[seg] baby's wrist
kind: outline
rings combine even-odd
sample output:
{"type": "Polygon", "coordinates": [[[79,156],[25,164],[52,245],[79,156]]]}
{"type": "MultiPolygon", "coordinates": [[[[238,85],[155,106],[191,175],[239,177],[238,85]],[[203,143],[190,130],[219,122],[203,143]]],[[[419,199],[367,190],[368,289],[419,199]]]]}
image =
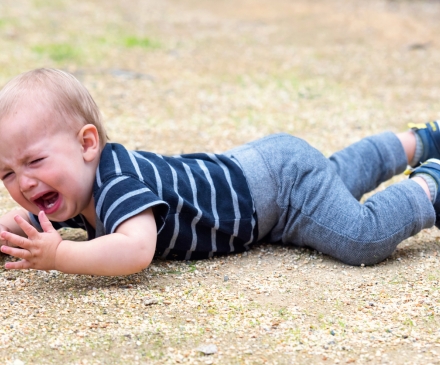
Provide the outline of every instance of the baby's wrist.
{"type": "Polygon", "coordinates": [[[53,270],[56,270],[61,272],[65,272],[65,260],[63,252],[63,248],[67,245],[66,244],[67,241],[61,240],[57,245],[55,249],[53,261],[53,270]]]}

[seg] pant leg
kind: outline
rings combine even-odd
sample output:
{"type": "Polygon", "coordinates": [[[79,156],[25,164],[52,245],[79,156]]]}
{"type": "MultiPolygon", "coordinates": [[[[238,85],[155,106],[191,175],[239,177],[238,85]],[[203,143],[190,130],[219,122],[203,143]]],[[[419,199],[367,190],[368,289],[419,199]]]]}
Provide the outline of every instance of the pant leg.
{"type": "Polygon", "coordinates": [[[364,194],[373,190],[381,183],[404,171],[407,165],[407,159],[402,144],[395,134],[390,132],[386,132],[363,139],[336,153],[329,158],[338,175],[355,198],[359,200],[364,194]]]}
{"type": "MultiPolygon", "coordinates": [[[[410,179],[389,187],[383,191],[374,195],[363,204],[359,203],[335,170],[334,163],[327,159],[318,151],[302,140],[285,134],[268,137],[250,144],[241,149],[231,153],[240,163],[244,171],[254,198],[259,227],[261,221],[269,229],[258,236],[264,235],[266,241],[275,242],[279,241],[301,247],[307,246],[334,257],[350,265],[373,264],[381,261],[390,255],[401,241],[417,233],[422,229],[433,226],[435,219],[435,213],[431,203],[421,187],[410,179]]],[[[367,162],[374,166],[383,162],[373,154],[367,162]]],[[[349,171],[345,168],[343,174],[348,175],[349,171]]]]}

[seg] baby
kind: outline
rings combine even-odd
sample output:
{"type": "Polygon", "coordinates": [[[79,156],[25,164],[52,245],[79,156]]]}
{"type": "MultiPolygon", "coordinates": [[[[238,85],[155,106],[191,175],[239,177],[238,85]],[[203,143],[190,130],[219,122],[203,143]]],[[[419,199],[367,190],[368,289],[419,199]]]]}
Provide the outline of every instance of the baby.
{"type": "Polygon", "coordinates": [[[154,256],[169,259],[193,260],[247,250],[258,241],[313,248],[351,265],[374,264],[388,257],[401,241],[436,223],[439,208],[440,156],[440,130],[437,122],[414,126],[412,130],[397,134],[389,132],[366,138],[327,159],[303,140],[284,134],[272,135],[220,154],[200,153],[169,157],[147,152],[129,151],[119,144],[108,142],[99,109],[84,86],[70,74],[57,69],[36,69],[15,77],[0,91],[0,176],[10,195],[22,207],[0,217],[1,251],[22,260],[5,264],[6,269],[24,269],[57,270],[67,273],[103,275],[125,275],[140,271],[149,265],[154,256]],[[415,168],[407,180],[393,185],[371,197],[363,205],[358,201],[363,194],[376,188],[380,183],[405,170],[408,163],[415,168]],[[88,242],[64,241],[57,230],[63,226],[87,229],[88,242]]]}

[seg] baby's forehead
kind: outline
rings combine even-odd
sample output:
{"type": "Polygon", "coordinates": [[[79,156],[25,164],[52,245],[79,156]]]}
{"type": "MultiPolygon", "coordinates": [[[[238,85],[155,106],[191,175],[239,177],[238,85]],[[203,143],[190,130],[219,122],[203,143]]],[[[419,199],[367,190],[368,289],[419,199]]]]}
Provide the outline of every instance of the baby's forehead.
{"type": "Polygon", "coordinates": [[[60,131],[64,130],[69,131],[79,131],[82,126],[78,119],[63,108],[57,102],[56,98],[44,97],[41,95],[31,95],[17,100],[14,106],[10,109],[8,113],[1,116],[0,114],[0,127],[4,122],[9,123],[15,123],[16,120],[26,118],[24,127],[30,129],[38,128],[40,130],[53,131],[55,130],[60,131]]]}
{"type": "Polygon", "coordinates": [[[41,113],[44,111],[48,111],[54,108],[56,102],[54,97],[44,89],[33,87],[19,88],[17,86],[14,88],[9,88],[6,93],[3,89],[0,95],[0,119],[4,119],[6,117],[10,117],[23,111],[30,110],[41,113]]]}

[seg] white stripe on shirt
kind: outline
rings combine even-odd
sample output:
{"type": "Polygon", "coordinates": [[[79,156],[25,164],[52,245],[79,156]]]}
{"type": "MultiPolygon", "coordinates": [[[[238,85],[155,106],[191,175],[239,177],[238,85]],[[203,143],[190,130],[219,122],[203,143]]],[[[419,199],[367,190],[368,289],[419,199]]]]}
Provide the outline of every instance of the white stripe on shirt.
{"type": "Polygon", "coordinates": [[[132,151],[128,151],[128,154],[135,170],[137,174],[140,181],[143,182],[144,182],[144,180],[138,164],[134,155],[132,151]]]}
{"type": "MultiPolygon", "coordinates": [[[[151,166],[153,169],[155,175],[156,183],[158,191],[158,195],[160,199],[163,199],[163,195],[162,190],[163,190],[162,186],[162,182],[158,171],[157,168],[154,163],[153,163],[148,159],[142,155],[135,151],[132,151],[133,155],[148,162],[151,166]]],[[[163,157],[159,155],[155,155],[157,156],[163,159],[163,157]]]]}
{"type": "MultiPolygon", "coordinates": [[[[174,217],[174,229],[172,238],[171,238],[169,246],[164,251],[164,252],[161,257],[166,259],[166,257],[172,248],[173,249],[179,233],[180,226],[179,219],[179,215],[181,211],[181,209],[183,205],[183,198],[178,194],[177,193],[178,199],[178,204],[176,208],[176,213],[174,217]]],[[[178,179],[177,174],[174,168],[170,165],[169,166],[169,167],[172,173],[173,179],[173,188],[176,193],[178,192],[178,179]]]]}
{"type": "Polygon", "coordinates": [[[121,175],[122,174],[119,161],[115,151],[113,150],[112,149],[112,154],[114,162],[115,168],[115,172],[117,175],[121,175]]]}
{"type": "Polygon", "coordinates": [[[196,249],[197,243],[196,225],[202,216],[202,212],[199,207],[197,199],[197,188],[194,177],[190,168],[187,164],[183,163],[182,164],[185,170],[189,179],[193,195],[193,202],[194,206],[197,210],[197,215],[193,219],[191,223],[192,241],[191,246],[186,255],[185,260],[190,260],[192,252],[196,249]]]}
{"type": "Polygon", "coordinates": [[[211,199],[212,211],[215,221],[215,226],[211,230],[211,243],[212,249],[209,254],[211,258],[213,253],[217,251],[216,238],[216,232],[219,227],[219,218],[217,210],[216,201],[216,190],[211,176],[208,169],[205,164],[203,160],[196,160],[200,167],[204,173],[206,178],[210,185],[211,189],[211,199]]]}
{"type": "MultiPolygon", "coordinates": [[[[140,213],[157,204],[163,201],[154,201],[140,207],[133,211],[119,218],[113,225],[111,229],[110,233],[114,233],[119,224],[132,217],[140,213]]],[[[162,226],[157,233],[158,234],[159,234],[163,227],[164,226],[162,226]]]]}
{"type": "Polygon", "coordinates": [[[102,185],[101,176],[100,178],[99,164],[96,170],[96,180],[98,187],[101,187],[102,185]]]}
{"type": "Polygon", "coordinates": [[[102,206],[104,200],[106,195],[110,188],[117,184],[118,183],[128,178],[128,176],[121,176],[111,181],[104,189],[101,195],[100,196],[98,201],[96,205],[96,212],[98,217],[100,217],[102,206]]]}
{"type": "Polygon", "coordinates": [[[238,232],[240,224],[239,220],[242,218],[240,213],[238,201],[238,197],[236,192],[232,185],[230,173],[227,167],[212,153],[208,153],[207,155],[221,167],[224,172],[227,181],[229,186],[230,186],[230,190],[233,202],[234,212],[235,218],[234,227],[234,231],[229,241],[229,244],[231,252],[235,251],[233,244],[233,239],[238,236],[238,232]]]}
{"type": "Polygon", "coordinates": [[[107,210],[103,223],[105,227],[107,221],[114,209],[115,209],[124,201],[134,196],[147,192],[151,192],[151,190],[147,188],[143,188],[127,193],[115,200],[107,210]]]}

